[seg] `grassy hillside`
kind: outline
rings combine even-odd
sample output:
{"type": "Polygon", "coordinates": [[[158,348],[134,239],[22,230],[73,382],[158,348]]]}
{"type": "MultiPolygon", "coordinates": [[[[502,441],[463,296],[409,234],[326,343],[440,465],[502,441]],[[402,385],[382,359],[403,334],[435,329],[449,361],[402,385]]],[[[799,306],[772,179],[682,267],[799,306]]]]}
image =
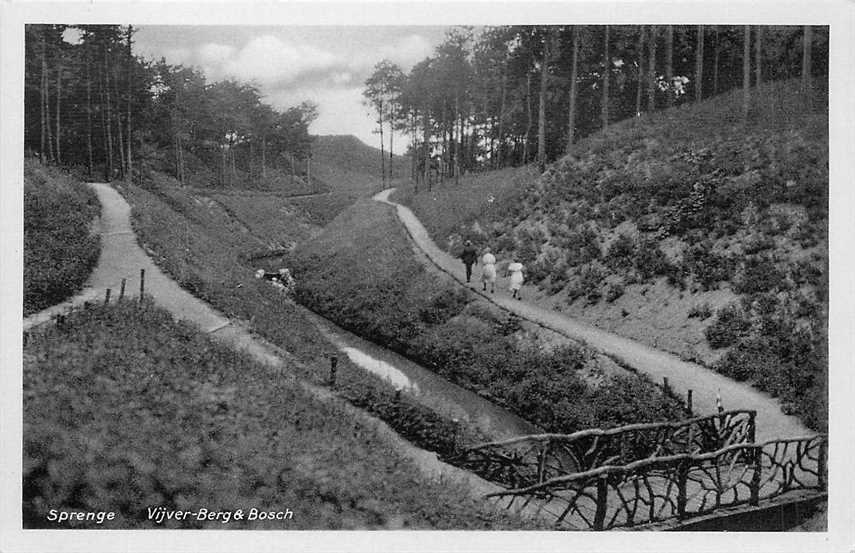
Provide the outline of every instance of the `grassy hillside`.
{"type": "Polygon", "coordinates": [[[461,386],[492,399],[548,431],[569,432],[591,427],[605,427],[636,422],[675,419],[684,415],[677,402],[665,396],[650,382],[635,375],[603,377],[595,386],[584,377],[591,363],[591,353],[575,346],[546,349],[533,334],[524,330],[519,321],[442,277],[428,272],[415,256],[406,234],[390,207],[364,199],[342,213],[316,237],[298,246],[295,252],[298,285],[297,298],[302,303],[352,331],[395,350],[461,386]]]}
{"type": "MultiPolygon", "coordinates": [[[[367,145],[353,135],[323,135],[314,137],[312,145],[313,170],[318,177],[326,182],[335,183],[335,189],[359,188],[379,182],[381,169],[379,148],[367,145]]],[[[392,159],[393,179],[409,176],[409,158],[395,154],[392,159]]],[[[389,152],[385,151],[388,172],[389,152]]]]}
{"type": "Polygon", "coordinates": [[[599,325],[712,366],[731,377],[748,380],[783,400],[784,409],[799,412],[812,427],[825,428],[828,168],[827,96],[819,89],[807,108],[795,82],[776,82],[754,92],[750,122],[741,124],[738,92],[617,124],[579,143],[572,155],[558,161],[537,179],[479,177],[472,185],[446,189],[433,194],[402,194],[442,244],[454,251],[466,238],[498,250],[500,259],[517,259],[527,267],[526,279],[539,285],[543,302],[599,325]]]}
{"type": "Polygon", "coordinates": [[[23,516],[25,528],[68,527],[47,521],[48,509],[116,512],[117,518],[102,525],[91,522],[74,524],[84,528],[351,529],[492,529],[527,527],[512,516],[491,512],[456,484],[430,482],[367,423],[332,402],[318,400],[287,375],[277,374],[247,356],[219,344],[190,326],[174,322],[168,313],[151,305],[127,301],[78,313],[60,327],[49,326],[32,336],[23,354],[24,403],[23,516]],[[152,506],[180,509],[292,511],[293,519],[281,521],[170,521],[160,526],[145,515],[152,506]]]}
{"type": "Polygon", "coordinates": [[[85,185],[67,174],[41,165],[35,161],[26,160],[24,174],[24,266],[23,271],[24,287],[23,312],[25,316],[61,302],[71,296],[81,288],[97,262],[100,249],[100,240],[93,230],[93,220],[100,214],[100,205],[93,191],[85,185]]]}

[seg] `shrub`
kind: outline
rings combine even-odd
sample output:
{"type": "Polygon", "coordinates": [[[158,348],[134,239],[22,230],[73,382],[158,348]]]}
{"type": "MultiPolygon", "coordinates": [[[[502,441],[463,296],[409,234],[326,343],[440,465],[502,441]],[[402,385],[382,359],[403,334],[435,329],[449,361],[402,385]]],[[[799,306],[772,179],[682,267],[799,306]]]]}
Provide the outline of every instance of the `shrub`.
{"type": "Polygon", "coordinates": [[[705,330],[705,336],[710,346],[715,349],[727,347],[733,344],[741,337],[746,336],[751,327],[751,323],[742,310],[738,305],[729,305],[718,310],[716,320],[709,326],[705,330]]]}
{"type": "Polygon", "coordinates": [[[632,266],[633,262],[633,255],[636,250],[636,245],[634,240],[629,236],[621,234],[611,243],[607,250],[603,260],[606,265],[614,269],[626,269],[632,266]]]}
{"type": "Polygon", "coordinates": [[[601,298],[600,285],[605,277],[605,273],[598,265],[590,264],[583,268],[577,279],[576,283],[571,289],[568,297],[568,301],[573,301],[580,297],[585,297],[589,303],[595,303],[601,298]]]}
{"type": "Polygon", "coordinates": [[[587,227],[581,227],[558,240],[556,245],[560,248],[566,250],[568,265],[573,266],[578,266],[601,258],[601,252],[596,232],[587,227]]]}
{"type": "Polygon", "coordinates": [[[720,281],[731,281],[735,268],[735,262],[732,257],[713,252],[711,246],[705,242],[701,242],[690,247],[684,256],[684,268],[686,273],[691,273],[703,290],[712,290],[720,281]]]}
{"type": "Polygon", "coordinates": [[[712,310],[710,304],[707,302],[703,302],[705,303],[697,304],[691,307],[688,312],[688,318],[699,318],[700,320],[704,320],[708,318],[712,315],[712,310]]]}
{"type": "Polygon", "coordinates": [[[653,240],[643,240],[638,243],[632,262],[635,269],[643,282],[656,276],[668,274],[671,265],[667,257],[658,245],[653,240]]]}
{"type": "Polygon", "coordinates": [[[780,289],[785,287],[786,281],[784,273],[778,269],[775,263],[769,257],[750,257],[745,260],[744,266],[739,276],[734,283],[734,292],[741,294],[749,294],[760,293],[780,289]]]}
{"type": "Polygon", "coordinates": [[[624,286],[620,283],[612,283],[608,285],[606,290],[605,299],[608,303],[612,303],[624,294],[624,286]]]}
{"type": "Polygon", "coordinates": [[[93,191],[86,186],[65,175],[50,172],[46,169],[27,162],[25,173],[24,202],[24,232],[23,309],[25,316],[64,301],[80,289],[97,263],[100,251],[100,238],[90,233],[90,225],[100,211],[100,205],[93,191]]]}

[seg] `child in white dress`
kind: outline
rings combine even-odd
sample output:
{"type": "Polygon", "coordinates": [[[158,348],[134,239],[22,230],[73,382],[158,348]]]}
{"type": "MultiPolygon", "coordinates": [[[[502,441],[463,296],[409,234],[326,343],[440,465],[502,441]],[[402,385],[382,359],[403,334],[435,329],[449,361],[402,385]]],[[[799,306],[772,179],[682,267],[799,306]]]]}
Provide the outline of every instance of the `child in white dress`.
{"type": "Polygon", "coordinates": [[[524,267],[521,263],[515,262],[508,265],[508,270],[510,274],[510,289],[512,292],[512,297],[521,300],[521,287],[524,281],[523,271],[524,267]]]}
{"type": "Polygon", "coordinates": [[[482,262],[483,266],[481,276],[483,287],[483,291],[487,291],[487,283],[489,282],[491,286],[491,293],[495,293],[495,285],[497,274],[495,265],[496,263],[496,259],[490,251],[489,246],[482,257],[482,262]]]}

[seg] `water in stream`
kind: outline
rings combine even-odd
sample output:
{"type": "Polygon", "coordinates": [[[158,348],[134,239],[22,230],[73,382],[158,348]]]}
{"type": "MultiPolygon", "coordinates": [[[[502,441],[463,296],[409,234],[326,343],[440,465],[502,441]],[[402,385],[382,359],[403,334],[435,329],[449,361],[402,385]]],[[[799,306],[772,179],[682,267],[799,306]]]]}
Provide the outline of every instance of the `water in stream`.
{"type": "Polygon", "coordinates": [[[309,317],[326,337],[356,365],[386,380],[392,385],[422,404],[445,416],[478,428],[486,435],[495,440],[542,432],[537,427],[474,393],[464,389],[402,356],[336,326],[329,321],[309,311],[309,317]]]}

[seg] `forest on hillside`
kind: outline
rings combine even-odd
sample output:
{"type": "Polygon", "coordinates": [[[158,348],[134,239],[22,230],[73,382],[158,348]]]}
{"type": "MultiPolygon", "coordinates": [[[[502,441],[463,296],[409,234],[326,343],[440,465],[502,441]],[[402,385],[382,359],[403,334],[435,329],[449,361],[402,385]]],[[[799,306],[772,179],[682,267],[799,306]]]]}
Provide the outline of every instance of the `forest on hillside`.
{"type": "Polygon", "coordinates": [[[44,163],[77,167],[88,177],[98,174],[107,180],[115,178],[140,178],[152,169],[168,172],[182,183],[193,182],[223,186],[241,186],[270,177],[269,172],[311,176],[311,138],[307,129],[318,113],[315,104],[308,102],[280,111],[263,102],[256,86],[230,79],[209,83],[200,69],[169,64],[164,60],[146,60],[133,53],[133,25],[55,25],[39,24],[25,26],[25,149],[27,154],[38,158],[44,163]]]}
{"type": "Polygon", "coordinates": [[[748,115],[752,89],[767,81],[801,77],[803,90],[811,88],[814,77],[827,75],[828,28],[807,26],[637,25],[565,25],[557,26],[504,26],[483,28],[453,27],[431,56],[416,64],[408,73],[387,59],[379,62],[365,84],[365,101],[374,109],[382,149],[385,126],[391,154],[395,129],[410,136],[411,178],[424,187],[453,178],[457,183],[461,174],[537,162],[542,172],[547,164],[572,151],[574,142],[615,122],[670,107],[698,101],[740,87],[744,98],[733,109],[748,115]]]}

